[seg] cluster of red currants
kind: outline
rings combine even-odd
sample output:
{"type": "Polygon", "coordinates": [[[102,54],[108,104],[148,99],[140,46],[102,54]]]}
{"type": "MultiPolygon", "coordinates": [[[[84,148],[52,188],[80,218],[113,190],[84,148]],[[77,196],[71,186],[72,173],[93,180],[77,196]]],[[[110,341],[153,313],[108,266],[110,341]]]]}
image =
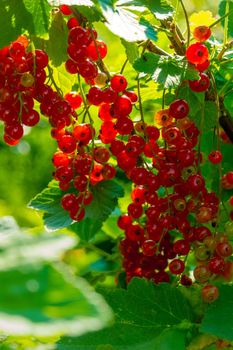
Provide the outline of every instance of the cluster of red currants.
{"type": "MultiPolygon", "coordinates": [[[[132,202],[128,206],[128,213],[121,216],[118,221],[118,225],[125,233],[125,237],[120,244],[120,250],[123,256],[123,266],[126,272],[126,278],[129,282],[133,276],[145,277],[157,283],[170,281],[171,275],[179,276],[179,281],[182,285],[190,286],[193,282],[189,271],[185,271],[185,262],[190,251],[194,251],[195,257],[198,265],[194,271],[194,277],[197,283],[205,283],[202,292],[203,299],[208,302],[214,301],[218,296],[218,290],[216,286],[208,283],[211,278],[220,276],[227,278],[232,272],[232,263],[228,260],[232,252],[232,248],[226,235],[220,234],[214,235],[208,227],[202,224],[211,224],[215,227],[219,212],[219,199],[214,192],[208,192],[205,186],[205,181],[200,171],[202,160],[201,154],[195,150],[200,132],[193,122],[188,118],[189,106],[186,101],[180,99],[172,102],[168,108],[157,112],[155,119],[160,128],[140,122],[135,126],[134,131],[129,133],[129,138],[126,144],[119,140],[112,141],[111,148],[112,154],[117,157],[118,166],[123,169],[134,184],[131,194],[132,202]],[[164,147],[159,144],[162,138],[164,147]]],[[[200,80],[189,82],[190,88],[196,92],[206,91],[210,84],[209,76],[201,72],[209,67],[208,50],[204,44],[198,42],[189,46],[186,53],[187,60],[194,65],[200,73],[200,80]]],[[[199,37],[199,41],[206,40],[210,34],[209,28],[203,26],[195,29],[195,35],[199,37]]],[[[214,164],[220,163],[222,159],[220,150],[211,152],[208,158],[214,164]]],[[[229,174],[222,179],[226,182],[226,177],[231,180],[229,174]]]]}
{"type": "Polygon", "coordinates": [[[48,64],[48,56],[44,51],[40,50],[32,51],[28,50],[28,42],[26,37],[22,36],[8,46],[0,50],[0,118],[4,123],[4,141],[9,145],[16,145],[22,137],[24,132],[23,125],[31,127],[37,124],[40,118],[38,113],[34,108],[34,99],[36,98],[37,90],[46,80],[46,76],[45,69],[48,64]]]}

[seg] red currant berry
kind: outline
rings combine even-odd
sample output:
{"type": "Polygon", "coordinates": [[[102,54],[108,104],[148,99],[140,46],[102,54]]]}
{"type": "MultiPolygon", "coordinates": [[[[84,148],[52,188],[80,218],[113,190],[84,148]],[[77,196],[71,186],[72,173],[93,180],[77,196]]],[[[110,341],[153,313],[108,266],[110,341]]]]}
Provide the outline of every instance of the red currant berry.
{"type": "Polygon", "coordinates": [[[196,27],[193,32],[194,39],[200,42],[206,41],[211,36],[211,32],[210,28],[204,25],[203,25],[196,27]]]}
{"type": "Polygon", "coordinates": [[[173,248],[174,252],[179,255],[187,255],[189,253],[190,249],[190,245],[188,240],[186,240],[180,239],[182,240],[178,240],[174,243],[173,248]]]}
{"type": "Polygon", "coordinates": [[[126,236],[129,240],[136,241],[142,241],[144,238],[144,231],[143,227],[142,227],[138,224],[135,224],[127,226],[126,231],[126,236]]]}
{"type": "Polygon", "coordinates": [[[169,269],[171,273],[176,275],[181,274],[184,270],[185,266],[183,261],[179,259],[176,259],[172,260],[169,264],[169,269]]]}
{"type": "Polygon", "coordinates": [[[193,272],[194,276],[194,277],[197,282],[204,283],[208,281],[211,275],[211,273],[207,266],[201,265],[195,268],[193,272]]]}
{"type": "Polygon", "coordinates": [[[81,95],[76,92],[72,91],[68,93],[64,96],[65,100],[69,102],[72,108],[76,109],[80,107],[82,103],[82,99],[81,95]]]}
{"type": "Polygon", "coordinates": [[[68,16],[72,14],[72,12],[69,6],[67,5],[60,5],[59,8],[60,10],[63,14],[68,16]]]}
{"type": "Polygon", "coordinates": [[[127,85],[127,81],[125,77],[122,75],[119,74],[114,76],[113,77],[110,82],[110,85],[113,90],[117,92],[122,92],[126,89],[127,85]]]}
{"type": "Polygon", "coordinates": [[[125,214],[123,215],[121,215],[118,220],[117,223],[118,227],[123,230],[126,230],[128,226],[132,224],[132,219],[129,215],[125,214]]]}
{"type": "Polygon", "coordinates": [[[61,200],[61,204],[64,210],[70,211],[73,207],[75,205],[76,201],[77,200],[75,195],[72,193],[68,193],[64,195],[61,200]]]}
{"type": "Polygon", "coordinates": [[[210,271],[215,274],[220,274],[224,271],[225,267],[225,262],[223,258],[221,257],[215,256],[217,257],[213,257],[209,262],[208,266],[210,271]]]}
{"type": "Polygon", "coordinates": [[[189,46],[186,51],[186,57],[189,62],[193,64],[201,64],[205,62],[209,59],[208,58],[209,55],[207,47],[203,44],[199,43],[194,43],[189,46]]]}
{"type": "Polygon", "coordinates": [[[168,112],[170,117],[178,119],[186,118],[189,112],[189,106],[187,102],[185,100],[179,99],[180,100],[176,100],[171,103],[168,112]]]}
{"type": "Polygon", "coordinates": [[[157,250],[156,242],[152,240],[145,240],[142,245],[142,251],[143,255],[148,256],[154,256],[157,250]]]}
{"type": "Polygon", "coordinates": [[[189,86],[192,91],[197,92],[202,92],[207,91],[210,85],[210,80],[208,76],[204,73],[200,73],[200,77],[199,80],[189,80],[189,86]]]}
{"type": "Polygon", "coordinates": [[[217,254],[221,256],[222,257],[228,257],[232,255],[233,250],[231,244],[227,242],[221,242],[217,244],[216,249],[217,254]]]}
{"type": "Polygon", "coordinates": [[[202,288],[201,293],[203,301],[207,303],[211,303],[215,301],[219,296],[219,291],[217,287],[213,285],[206,285],[206,286],[202,288]]]}
{"type": "Polygon", "coordinates": [[[87,53],[89,58],[94,61],[97,61],[99,58],[104,59],[107,54],[107,46],[103,41],[97,40],[96,41],[92,41],[87,48],[87,53]]]}
{"type": "Polygon", "coordinates": [[[61,151],[65,153],[71,153],[75,151],[76,147],[76,141],[74,137],[70,135],[63,135],[58,141],[58,146],[61,151]]]}
{"type": "Polygon", "coordinates": [[[222,159],[222,153],[219,151],[212,151],[208,156],[209,161],[213,164],[216,164],[221,163],[222,159]]]}

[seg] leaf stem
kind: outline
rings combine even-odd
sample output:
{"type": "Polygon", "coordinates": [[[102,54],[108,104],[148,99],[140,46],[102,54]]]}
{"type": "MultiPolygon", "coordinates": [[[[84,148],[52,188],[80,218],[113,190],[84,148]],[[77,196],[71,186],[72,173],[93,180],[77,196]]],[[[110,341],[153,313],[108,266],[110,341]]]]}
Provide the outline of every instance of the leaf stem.
{"type": "Polygon", "coordinates": [[[189,21],[187,12],[183,2],[183,0],[179,0],[181,4],[184,14],[186,22],[187,30],[187,46],[189,46],[191,34],[189,21]]]}

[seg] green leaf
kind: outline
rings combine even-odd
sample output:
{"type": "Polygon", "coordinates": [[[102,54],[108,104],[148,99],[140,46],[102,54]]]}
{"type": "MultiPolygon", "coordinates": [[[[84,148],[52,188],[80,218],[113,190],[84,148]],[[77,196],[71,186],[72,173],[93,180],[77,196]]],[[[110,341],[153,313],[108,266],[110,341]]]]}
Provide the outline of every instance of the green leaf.
{"type": "Polygon", "coordinates": [[[187,85],[181,86],[178,92],[178,96],[179,98],[184,99],[188,102],[190,108],[190,112],[189,115],[191,119],[195,118],[196,114],[201,110],[202,106],[204,103],[204,93],[196,93],[194,92],[190,89],[188,83],[187,85]]]}
{"type": "Polygon", "coordinates": [[[82,334],[86,332],[100,329],[108,323],[112,319],[111,311],[102,298],[88,286],[84,280],[74,277],[67,268],[62,265],[57,267],[45,266],[41,267],[37,265],[36,267],[28,266],[19,270],[14,269],[9,271],[0,272],[1,285],[0,296],[0,331],[7,334],[16,335],[51,336],[62,334],[73,335],[82,334]]]}
{"type": "Polygon", "coordinates": [[[40,193],[33,198],[28,205],[28,207],[45,212],[43,216],[45,227],[48,231],[53,231],[62,228],[66,227],[72,224],[72,220],[70,217],[68,212],[64,211],[60,204],[61,198],[64,192],[60,190],[58,185],[56,181],[49,182],[48,188],[45,189],[40,193]]]}
{"type": "Polygon", "coordinates": [[[129,42],[134,42],[142,40],[145,40],[149,38],[153,40],[157,40],[157,34],[150,23],[144,19],[140,20],[139,16],[134,13],[134,7],[126,6],[122,1],[118,1],[113,5],[111,0],[100,0],[99,4],[102,10],[102,12],[106,20],[106,26],[115,34],[129,42]]]}
{"type": "Polygon", "coordinates": [[[48,32],[50,17],[50,12],[51,8],[48,4],[46,0],[35,1],[29,0],[9,0],[1,0],[1,7],[0,28],[3,30],[4,27],[4,35],[0,35],[0,47],[5,45],[9,45],[11,41],[13,41],[20,35],[27,31],[30,35],[42,35],[48,32]]]}
{"type": "Polygon", "coordinates": [[[189,306],[178,289],[167,284],[161,284],[157,286],[143,279],[133,279],[128,286],[127,290],[119,289],[102,290],[103,295],[115,313],[115,323],[111,328],[97,332],[88,334],[78,338],[64,338],[59,341],[57,345],[57,349],[62,350],[72,350],[76,349],[83,350],[102,349],[127,350],[155,350],[176,349],[174,346],[174,337],[177,337],[177,349],[182,350],[185,349],[184,344],[185,333],[178,329],[186,319],[188,327],[191,325],[192,313],[189,306]],[[173,337],[173,345],[171,343],[173,337]]]}
{"type": "MultiPolygon", "coordinates": [[[[228,17],[228,35],[232,37],[233,37],[233,2],[231,1],[224,0],[220,2],[219,6],[219,10],[218,12],[220,17],[225,15],[226,11],[226,7],[227,1],[229,4],[229,9],[230,13],[228,17]]],[[[225,20],[223,19],[221,22],[222,26],[224,27],[225,20]]]]}
{"type": "Polygon", "coordinates": [[[222,339],[233,341],[233,297],[232,299],[233,291],[233,285],[223,285],[219,287],[219,297],[214,303],[209,305],[207,310],[204,316],[204,318],[201,324],[201,331],[210,334],[214,335],[222,339]]]}
{"type": "Polygon", "coordinates": [[[0,47],[7,45],[14,40],[21,34],[27,30],[31,33],[35,33],[35,28],[33,16],[25,5],[25,1],[11,0],[12,1],[5,0],[1,0],[1,5],[0,28],[3,30],[4,27],[4,35],[0,35],[0,47]]]}
{"type": "MultiPolygon", "coordinates": [[[[71,91],[73,86],[75,83],[77,78],[76,75],[68,75],[65,68],[63,64],[57,67],[53,67],[51,64],[51,73],[53,77],[53,79],[55,83],[63,93],[64,94],[71,91]]],[[[56,88],[53,83],[53,88],[54,86],[56,90],[56,88]]]]}
{"type": "Polygon", "coordinates": [[[224,105],[225,107],[231,115],[233,118],[233,92],[231,92],[227,94],[224,98],[224,105]]]}
{"type": "Polygon", "coordinates": [[[156,68],[159,63],[161,57],[158,55],[151,53],[145,53],[142,57],[136,60],[133,66],[138,72],[141,72],[152,75],[156,69],[156,68]]]}
{"type": "Polygon", "coordinates": [[[103,222],[108,218],[117,205],[119,197],[123,197],[124,193],[123,188],[119,184],[114,181],[103,181],[92,187],[91,192],[92,190],[93,196],[93,200],[90,205],[85,208],[85,218],[81,222],[77,223],[70,228],[77,233],[79,237],[83,240],[88,241],[92,239],[95,234],[99,231],[102,226],[103,222]]]}
{"type": "Polygon", "coordinates": [[[4,217],[0,219],[0,271],[27,265],[36,265],[44,262],[57,261],[65,250],[73,248],[77,243],[77,238],[63,234],[51,234],[46,233],[36,234],[29,234],[22,231],[12,217],[4,217]]]}
{"type": "Polygon", "coordinates": [[[153,80],[158,83],[164,88],[168,88],[172,87],[173,88],[177,86],[184,80],[194,80],[198,79],[198,72],[194,68],[189,66],[187,62],[179,60],[174,60],[173,58],[162,56],[156,54],[150,53],[145,53],[142,57],[136,60],[133,66],[137,71],[145,73],[151,75],[153,80]]]}
{"type": "Polygon", "coordinates": [[[121,39],[121,41],[123,45],[125,48],[126,54],[128,59],[131,64],[133,64],[135,60],[139,57],[139,50],[137,44],[125,41],[124,39],[121,39]]]}
{"type": "Polygon", "coordinates": [[[205,101],[204,108],[202,106],[200,109],[196,114],[194,117],[193,115],[191,119],[193,119],[197,127],[203,129],[201,130],[205,132],[207,131],[214,128],[216,125],[217,124],[218,110],[216,103],[212,101],[205,101]],[[203,122],[202,120],[203,117],[203,122]]]}
{"type": "Polygon", "coordinates": [[[157,1],[151,0],[130,0],[132,1],[127,1],[126,0],[125,5],[132,4],[136,6],[142,6],[149,10],[155,17],[156,19],[160,20],[164,20],[168,19],[172,17],[174,12],[174,8],[165,0],[155,0],[157,1]]]}
{"type": "Polygon", "coordinates": [[[30,34],[40,35],[44,34],[48,32],[50,16],[50,12],[51,8],[48,4],[46,0],[35,1],[29,0],[22,0],[25,5],[25,7],[30,14],[31,14],[33,19],[34,29],[33,31],[28,30],[30,34]]]}
{"type": "Polygon", "coordinates": [[[58,0],[47,0],[50,5],[53,6],[61,6],[59,5],[63,4],[71,6],[73,5],[82,6],[94,6],[94,5],[93,1],[89,0],[58,0]]]}
{"type": "Polygon", "coordinates": [[[46,43],[46,50],[52,63],[55,67],[59,66],[64,62],[66,61],[67,57],[67,42],[68,30],[64,17],[61,12],[55,12],[52,17],[52,20],[51,25],[49,29],[49,39],[46,43]]]}
{"type": "MultiPolygon", "coordinates": [[[[123,196],[123,188],[114,181],[102,181],[91,188],[93,195],[93,200],[90,205],[85,207],[85,218],[80,223],[76,223],[71,229],[77,233],[82,240],[90,240],[101,227],[103,223],[108,217],[114,209],[116,207],[118,198],[123,196]]],[[[63,197],[65,191],[61,191],[56,181],[52,181],[47,188],[40,193],[29,203],[29,207],[46,212],[43,217],[46,229],[49,231],[53,231],[65,227],[70,226],[73,222],[70,218],[69,213],[63,210],[60,203],[62,195],[63,197]]]]}

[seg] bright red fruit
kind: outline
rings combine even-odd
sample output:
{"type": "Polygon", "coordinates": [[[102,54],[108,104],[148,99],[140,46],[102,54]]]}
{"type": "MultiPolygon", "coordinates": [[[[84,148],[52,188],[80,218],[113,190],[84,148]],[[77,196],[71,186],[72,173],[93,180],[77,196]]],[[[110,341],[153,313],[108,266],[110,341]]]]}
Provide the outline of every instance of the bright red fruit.
{"type": "Polygon", "coordinates": [[[209,54],[207,47],[203,44],[199,43],[194,43],[189,46],[186,51],[186,57],[189,62],[196,65],[197,64],[201,64],[205,62],[208,60],[209,54]]]}

